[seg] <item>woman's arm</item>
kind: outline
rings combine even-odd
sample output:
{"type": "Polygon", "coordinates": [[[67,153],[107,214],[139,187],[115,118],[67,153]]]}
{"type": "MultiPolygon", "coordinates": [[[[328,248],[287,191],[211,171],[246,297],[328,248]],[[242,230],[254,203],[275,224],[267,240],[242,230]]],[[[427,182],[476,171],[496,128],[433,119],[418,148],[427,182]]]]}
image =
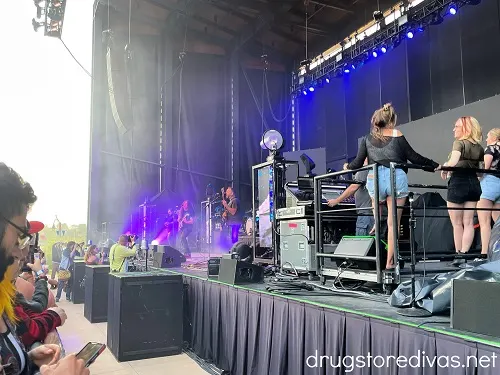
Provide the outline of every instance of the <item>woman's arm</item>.
{"type": "Polygon", "coordinates": [[[400,139],[402,148],[404,150],[406,159],[412,163],[418,165],[429,166],[435,169],[439,167],[439,163],[436,162],[431,159],[425,157],[416,152],[411,146],[403,135],[400,139]]]}
{"type": "Polygon", "coordinates": [[[360,144],[358,151],[358,153],[356,157],[351,163],[347,164],[347,168],[348,170],[352,170],[357,169],[362,167],[367,156],[366,138],[363,138],[363,139],[360,144]]]}

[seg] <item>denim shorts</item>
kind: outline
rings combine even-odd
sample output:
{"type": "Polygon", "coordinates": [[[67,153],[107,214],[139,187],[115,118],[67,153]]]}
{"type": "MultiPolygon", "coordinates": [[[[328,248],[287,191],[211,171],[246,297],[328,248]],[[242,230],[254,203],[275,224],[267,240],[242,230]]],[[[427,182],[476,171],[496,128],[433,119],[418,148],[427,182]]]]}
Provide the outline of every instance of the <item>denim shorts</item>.
{"type": "MultiPolygon", "coordinates": [[[[357,217],[356,228],[356,236],[369,236],[370,232],[372,229],[375,223],[373,216],[359,216],[357,217]]],[[[366,215],[370,212],[365,210],[364,215],[366,215]]]]}
{"type": "MultiPolygon", "coordinates": [[[[386,200],[388,196],[392,196],[391,187],[390,172],[390,168],[379,166],[378,169],[379,199],[381,202],[386,200]]],[[[408,179],[406,173],[400,169],[396,169],[395,173],[396,185],[396,198],[403,198],[407,197],[409,193],[408,184],[408,179]]],[[[366,186],[370,196],[373,200],[374,196],[374,181],[373,170],[368,175],[366,186]]]]}
{"type": "Polygon", "coordinates": [[[481,191],[482,189],[481,199],[489,200],[495,203],[500,203],[500,178],[492,175],[486,174],[481,181],[481,191]]]}

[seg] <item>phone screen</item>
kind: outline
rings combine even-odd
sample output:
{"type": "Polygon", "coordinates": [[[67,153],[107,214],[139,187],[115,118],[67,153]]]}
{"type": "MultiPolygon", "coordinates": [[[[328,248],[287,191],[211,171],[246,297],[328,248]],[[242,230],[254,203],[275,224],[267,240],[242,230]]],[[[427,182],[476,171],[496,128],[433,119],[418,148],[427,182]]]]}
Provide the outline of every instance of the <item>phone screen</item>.
{"type": "Polygon", "coordinates": [[[94,362],[94,361],[104,350],[106,346],[104,344],[98,343],[89,342],[76,356],[78,359],[82,359],[85,363],[86,368],[87,367],[94,362]]]}

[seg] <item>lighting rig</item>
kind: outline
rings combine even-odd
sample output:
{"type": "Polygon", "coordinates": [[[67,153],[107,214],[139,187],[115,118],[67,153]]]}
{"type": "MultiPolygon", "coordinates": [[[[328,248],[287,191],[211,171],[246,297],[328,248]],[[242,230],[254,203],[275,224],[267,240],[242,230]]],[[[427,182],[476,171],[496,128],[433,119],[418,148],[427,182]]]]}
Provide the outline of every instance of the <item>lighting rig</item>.
{"type": "Polygon", "coordinates": [[[32,25],[35,32],[37,32],[42,28],[43,28],[45,36],[61,38],[62,34],[66,4],[66,0],[33,0],[37,10],[36,18],[32,18],[32,25]]]}
{"type": "Polygon", "coordinates": [[[321,55],[312,60],[303,61],[300,65],[299,71],[293,74],[291,93],[293,97],[304,95],[315,91],[315,88],[330,83],[331,79],[348,74],[359,68],[369,61],[383,54],[396,47],[405,39],[411,39],[418,33],[423,31],[427,26],[441,24],[446,15],[455,16],[460,8],[466,5],[478,5],[482,0],[416,0],[410,1],[406,0],[400,3],[387,12],[376,11],[373,15],[373,22],[353,35],[347,38],[321,55]]]}

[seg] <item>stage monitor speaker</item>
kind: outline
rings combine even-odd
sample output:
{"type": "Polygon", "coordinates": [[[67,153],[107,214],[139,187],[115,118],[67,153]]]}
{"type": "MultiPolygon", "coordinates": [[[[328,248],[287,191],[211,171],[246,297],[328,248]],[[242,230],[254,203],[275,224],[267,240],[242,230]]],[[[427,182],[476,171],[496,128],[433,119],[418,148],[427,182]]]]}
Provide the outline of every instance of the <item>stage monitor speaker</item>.
{"type": "Polygon", "coordinates": [[[110,267],[105,265],[86,265],[85,282],[85,296],[84,317],[92,323],[107,322],[108,304],[108,282],[110,267]]]}
{"type": "Polygon", "coordinates": [[[85,284],[86,264],[83,258],[75,258],[72,274],[71,296],[71,301],[72,299],[73,304],[81,304],[85,302],[85,284]]]}
{"type": "Polygon", "coordinates": [[[181,354],[183,347],[183,311],[184,303],[183,299],[184,289],[182,275],[163,274],[159,272],[139,272],[135,273],[109,273],[108,304],[107,347],[119,362],[181,354]]]}
{"type": "MultiPolygon", "coordinates": [[[[346,261],[349,265],[349,269],[376,270],[376,262],[362,259],[365,257],[376,257],[375,237],[364,237],[366,236],[356,237],[344,236],[334,251],[334,255],[338,256],[342,256],[342,258],[335,258],[338,267],[345,266],[346,261]]],[[[387,257],[387,253],[381,242],[381,258],[380,263],[383,267],[386,263],[387,257]]]]}
{"type": "Polygon", "coordinates": [[[221,258],[211,258],[208,260],[207,275],[209,277],[214,277],[219,275],[220,266],[221,258]]]}
{"type": "Polygon", "coordinates": [[[239,261],[235,259],[227,259],[221,258],[220,263],[219,276],[218,280],[225,283],[233,285],[236,284],[241,284],[258,283],[264,281],[264,271],[263,267],[248,263],[239,261]]]}
{"type": "Polygon", "coordinates": [[[496,337],[500,337],[500,326],[498,323],[500,320],[500,300],[498,297],[500,294],[500,283],[471,280],[453,280],[452,284],[451,303],[451,328],[474,333],[496,337]]]}
{"type": "Polygon", "coordinates": [[[168,246],[158,246],[158,252],[154,253],[153,258],[153,267],[162,268],[174,268],[181,267],[182,263],[186,262],[186,259],[182,253],[172,247],[168,246]]]}

